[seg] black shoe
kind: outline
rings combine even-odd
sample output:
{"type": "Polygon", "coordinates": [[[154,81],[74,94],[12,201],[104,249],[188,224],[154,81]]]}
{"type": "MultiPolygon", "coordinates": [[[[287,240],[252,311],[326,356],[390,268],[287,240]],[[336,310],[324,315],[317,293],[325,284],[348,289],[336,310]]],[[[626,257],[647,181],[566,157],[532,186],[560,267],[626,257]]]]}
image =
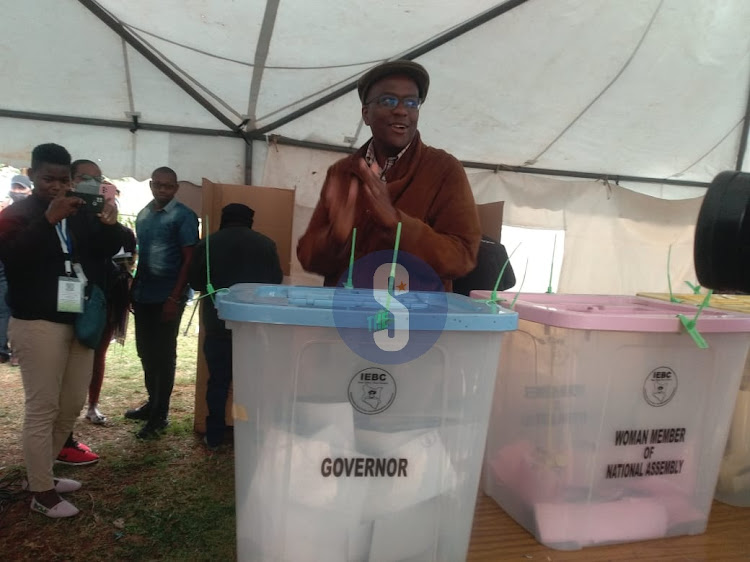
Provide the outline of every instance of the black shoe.
{"type": "Polygon", "coordinates": [[[148,421],[136,434],[136,437],[140,439],[153,439],[159,437],[163,431],[167,428],[169,424],[168,420],[164,419],[157,422],[148,421]]]}
{"type": "Polygon", "coordinates": [[[203,441],[207,450],[213,452],[218,451],[222,445],[222,441],[210,440],[207,435],[204,435],[203,441]]]}
{"type": "Polygon", "coordinates": [[[140,420],[145,421],[149,419],[150,413],[150,403],[145,403],[139,407],[132,409],[126,411],[124,415],[125,419],[136,420],[140,420]]]}

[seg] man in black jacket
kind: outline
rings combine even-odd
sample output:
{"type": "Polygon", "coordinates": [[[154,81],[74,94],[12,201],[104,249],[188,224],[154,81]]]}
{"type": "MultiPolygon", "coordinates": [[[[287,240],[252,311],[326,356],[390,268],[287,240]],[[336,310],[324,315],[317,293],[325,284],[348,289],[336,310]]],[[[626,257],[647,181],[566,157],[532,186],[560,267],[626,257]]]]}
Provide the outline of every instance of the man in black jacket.
{"type": "MultiPolygon", "coordinates": [[[[283,275],[275,243],[270,238],[252,230],[254,211],[245,205],[232,202],[223,208],[219,231],[204,238],[196,247],[190,269],[189,280],[192,288],[205,294],[207,290],[206,244],[210,244],[207,252],[210,256],[210,281],[215,290],[229,287],[235,284],[252,282],[278,284],[282,282],[283,275]]],[[[209,371],[206,398],[208,410],[205,441],[208,449],[215,449],[222,443],[225,427],[225,411],[228,392],[232,379],[232,346],[231,333],[218,317],[212,295],[202,299],[202,322],[205,335],[203,348],[209,371]]]]}
{"type": "Polygon", "coordinates": [[[26,487],[33,493],[31,509],[52,518],[69,517],[78,514],[78,509],[58,495],[81,487],[75,480],[53,478],[53,462],[71,431],[84,402],[90,378],[94,351],[81,344],[75,337],[74,321],[83,309],[84,298],[92,284],[102,283],[104,272],[100,264],[122,246],[120,231],[116,226],[117,210],[107,203],[98,213],[88,209],[83,199],[71,195],[70,155],[64,147],[50,143],[34,147],[29,175],[35,185],[31,196],[5,209],[0,215],[0,260],[4,263],[8,282],[8,301],[11,311],[9,334],[19,360],[25,396],[25,415],[23,433],[23,446],[27,475],[26,487]]]}

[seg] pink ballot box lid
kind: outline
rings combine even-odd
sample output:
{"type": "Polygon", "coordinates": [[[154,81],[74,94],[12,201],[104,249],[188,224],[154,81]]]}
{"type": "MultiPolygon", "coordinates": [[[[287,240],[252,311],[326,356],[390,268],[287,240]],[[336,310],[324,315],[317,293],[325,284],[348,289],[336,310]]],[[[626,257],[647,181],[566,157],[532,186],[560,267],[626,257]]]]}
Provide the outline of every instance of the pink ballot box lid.
{"type": "MultiPolygon", "coordinates": [[[[520,293],[512,309],[518,313],[520,319],[563,328],[586,330],[641,332],[680,332],[684,330],[678,315],[682,315],[692,321],[698,310],[696,305],[674,303],[634,296],[593,295],[579,294],[520,293]]],[[[750,314],[707,308],[700,311],[695,328],[702,333],[750,332],[750,314]]],[[[516,295],[512,293],[497,293],[497,303],[504,307],[509,307],[516,295]]],[[[471,297],[477,299],[490,299],[491,291],[471,291],[471,297]]]]}

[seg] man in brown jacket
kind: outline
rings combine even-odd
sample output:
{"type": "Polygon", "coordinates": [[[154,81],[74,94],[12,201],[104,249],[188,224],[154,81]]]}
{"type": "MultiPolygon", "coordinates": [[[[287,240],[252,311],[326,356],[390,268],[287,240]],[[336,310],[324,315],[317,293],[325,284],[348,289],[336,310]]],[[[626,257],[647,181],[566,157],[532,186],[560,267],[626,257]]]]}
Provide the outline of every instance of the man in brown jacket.
{"type": "Polygon", "coordinates": [[[460,162],[447,152],[423,144],[417,129],[420,107],[426,97],[429,86],[429,75],[422,66],[412,61],[398,60],[376,66],[359,79],[358,88],[364,122],[371,128],[372,138],[355,153],[337,162],[329,168],[318,203],[305,233],[298,242],[297,255],[304,269],[324,276],[326,286],[336,286],[347,268],[351,249],[352,228],[357,227],[355,259],[377,251],[394,249],[398,222],[402,224],[400,249],[421,259],[440,277],[446,290],[451,291],[453,279],[463,276],[474,268],[481,235],[476,207],[468,180],[460,162]]]}

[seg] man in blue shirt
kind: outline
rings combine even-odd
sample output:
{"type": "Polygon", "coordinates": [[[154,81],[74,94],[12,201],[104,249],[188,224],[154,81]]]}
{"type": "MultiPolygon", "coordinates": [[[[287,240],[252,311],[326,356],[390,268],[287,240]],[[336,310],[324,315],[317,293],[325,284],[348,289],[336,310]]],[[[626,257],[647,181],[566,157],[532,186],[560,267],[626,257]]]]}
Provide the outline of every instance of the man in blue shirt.
{"type": "Polygon", "coordinates": [[[198,218],[192,210],[174,198],[179,187],[176,173],[168,167],[160,167],[152,173],[150,186],[154,199],[140,211],[136,219],[139,259],[132,291],[137,351],[142,363],[148,399],[146,403],[125,413],[125,418],[147,421],[137,434],[139,438],[154,438],[167,427],[169,405],[175,377],[177,335],[186,300],[187,278],[194,247],[198,240],[198,218]]]}

